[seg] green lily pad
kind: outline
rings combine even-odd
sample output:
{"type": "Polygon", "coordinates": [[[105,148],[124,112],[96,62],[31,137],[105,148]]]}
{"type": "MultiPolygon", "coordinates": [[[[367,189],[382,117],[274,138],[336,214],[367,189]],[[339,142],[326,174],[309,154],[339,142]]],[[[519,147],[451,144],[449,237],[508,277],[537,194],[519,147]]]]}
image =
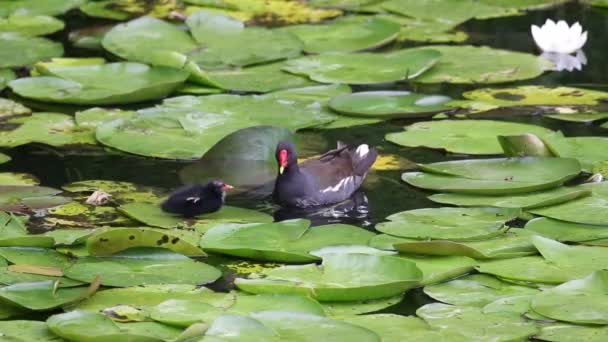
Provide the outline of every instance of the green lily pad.
{"type": "MultiPolygon", "coordinates": [[[[17,102],[11,100],[0,98],[0,119],[5,119],[14,117],[19,116],[31,115],[32,111],[28,108],[17,102]]],[[[2,80],[2,71],[0,68],[0,91],[3,87],[2,80]]],[[[15,79],[11,77],[7,82],[13,79],[15,79]]]]}
{"type": "Polygon", "coordinates": [[[564,113],[545,115],[543,116],[545,117],[561,121],[583,123],[591,123],[597,121],[608,119],[608,113],[584,113],[575,112],[571,113],[564,113]]]}
{"type": "Polygon", "coordinates": [[[584,278],[570,281],[551,289],[544,291],[533,298],[531,306],[534,311],[544,316],[561,321],[569,322],[577,324],[600,324],[604,325],[608,323],[608,271],[604,270],[602,271],[597,271],[584,278]]]}
{"type": "Polygon", "coordinates": [[[294,130],[318,125],[332,121],[336,116],[320,106],[318,102],[278,98],[270,95],[260,96],[213,95],[201,97],[185,96],[165,100],[162,106],[140,111],[138,115],[129,120],[116,120],[97,126],[97,140],[104,144],[134,154],[164,158],[195,159],[199,158],[224,137],[240,129],[262,125],[277,125],[294,130]],[[172,144],[163,143],[168,139],[172,140],[172,144]]]}
{"type": "Polygon", "coordinates": [[[53,16],[60,15],[76,7],[84,2],[84,0],[46,0],[42,2],[35,0],[2,0],[0,3],[0,17],[5,17],[16,14],[25,15],[42,15],[53,16]]]}
{"type": "Polygon", "coordinates": [[[359,315],[382,310],[402,302],[403,298],[403,294],[392,297],[379,299],[360,301],[352,301],[346,302],[342,301],[326,302],[321,303],[328,316],[337,317],[349,315],[359,315]]]}
{"type": "Polygon", "coordinates": [[[313,264],[298,266],[285,266],[263,272],[264,279],[249,279],[237,278],[235,283],[238,288],[247,292],[256,293],[294,293],[308,295],[320,301],[341,301],[374,299],[393,296],[402,292],[416,285],[422,278],[422,272],[411,262],[392,256],[383,256],[359,254],[332,254],[324,256],[322,266],[313,264]]]}
{"type": "Polygon", "coordinates": [[[22,78],[8,83],[12,90],[21,96],[39,101],[88,105],[121,104],[139,102],[165,97],[187,79],[188,73],[183,71],[161,66],[153,67],[138,63],[109,63],[109,64],[74,66],[46,66],[42,77],[22,78]],[[102,88],[98,87],[101,82],[105,86],[102,88]]]}
{"type": "Polygon", "coordinates": [[[7,33],[0,33],[0,44],[3,48],[0,52],[0,68],[28,66],[32,65],[39,61],[55,57],[60,57],[63,53],[63,49],[62,45],[44,38],[35,37],[31,37],[12,32],[7,33]]]}
{"type": "Polygon", "coordinates": [[[562,323],[556,323],[548,325],[542,326],[539,334],[536,335],[535,338],[543,341],[560,342],[578,341],[595,342],[601,342],[608,339],[608,327],[604,326],[592,326],[574,325],[562,323]]]}
{"type": "Polygon", "coordinates": [[[401,146],[414,147],[424,147],[442,149],[452,153],[475,154],[500,154],[504,151],[497,139],[498,136],[507,135],[519,135],[529,133],[535,134],[542,137],[550,135],[554,131],[538,126],[518,123],[486,120],[437,120],[425,122],[419,122],[406,127],[406,131],[386,134],[386,139],[401,146]]]}
{"type": "Polygon", "coordinates": [[[0,185],[16,186],[20,186],[35,185],[39,184],[39,180],[35,176],[28,174],[24,173],[20,173],[2,172],[0,175],[0,185]]]}
{"type": "Polygon", "coordinates": [[[70,265],[70,262],[68,258],[52,249],[35,247],[0,247],[0,255],[12,264],[17,265],[39,266],[41,267],[56,268],[60,270],[70,265]]]}
{"type": "Polygon", "coordinates": [[[224,206],[219,211],[199,216],[198,219],[186,219],[163,212],[158,205],[134,202],[123,205],[119,207],[121,211],[130,217],[149,226],[168,229],[175,228],[204,228],[213,224],[224,223],[267,223],[273,220],[270,215],[253,210],[228,206],[224,206]]]}
{"type": "Polygon", "coordinates": [[[45,236],[48,236],[53,238],[55,242],[55,246],[65,246],[80,245],[85,243],[87,238],[93,234],[98,230],[94,229],[83,229],[80,228],[76,229],[56,229],[44,233],[45,236]]]}
{"type": "Polygon", "coordinates": [[[521,295],[534,295],[541,291],[529,287],[513,285],[502,281],[488,275],[480,274],[475,274],[452,280],[446,283],[432,285],[423,287],[425,294],[441,302],[454,305],[467,306],[482,307],[498,299],[521,295]]]}
{"type": "Polygon", "coordinates": [[[181,329],[176,328],[153,322],[127,323],[118,323],[114,322],[108,317],[100,313],[94,313],[76,310],[66,313],[58,314],[50,317],[47,321],[48,328],[57,335],[71,341],[86,341],[97,342],[113,340],[159,342],[170,340],[174,340],[181,333],[181,329]]]}
{"type": "Polygon", "coordinates": [[[113,110],[96,107],[82,111],[76,112],[74,118],[76,123],[79,127],[88,128],[95,128],[100,125],[104,123],[112,121],[116,119],[122,119],[127,120],[132,118],[136,116],[137,112],[133,111],[113,110]]]}
{"type": "Polygon", "coordinates": [[[322,8],[338,8],[348,10],[353,10],[355,11],[367,5],[371,5],[379,1],[377,0],[310,0],[309,3],[312,6],[322,8]]]}
{"type": "Polygon", "coordinates": [[[39,235],[29,235],[26,227],[22,219],[15,215],[2,211],[0,211],[0,246],[21,246],[44,247],[52,247],[54,243],[53,238],[39,235]]]}
{"type": "Polygon", "coordinates": [[[273,92],[267,95],[272,97],[294,100],[314,101],[325,105],[334,97],[344,94],[349,94],[353,91],[348,85],[342,84],[331,84],[329,85],[321,85],[287,89],[273,92]]]}
{"type": "Polygon", "coordinates": [[[482,262],[477,268],[478,272],[494,275],[506,281],[519,281],[537,283],[558,284],[584,276],[589,273],[573,268],[565,268],[554,264],[546,260],[543,257],[533,256],[519,258],[492,260],[482,262]]]}
{"type": "Polygon", "coordinates": [[[0,322],[0,334],[4,341],[8,341],[23,342],[28,341],[51,342],[59,342],[60,338],[50,332],[45,322],[25,320],[16,320],[12,321],[6,321],[0,322]]]}
{"type": "Polygon", "coordinates": [[[421,241],[413,240],[400,242],[396,241],[393,245],[396,250],[405,253],[431,255],[455,255],[466,256],[477,259],[510,258],[528,255],[535,253],[535,249],[532,243],[530,233],[521,229],[511,229],[508,234],[491,239],[479,241],[453,241],[443,240],[421,241]]]}
{"type": "Polygon", "coordinates": [[[543,218],[536,218],[527,222],[524,228],[544,237],[563,242],[582,242],[608,238],[608,226],[587,225],[583,224],[572,223],[541,217],[543,218]]]}
{"type": "Polygon", "coordinates": [[[332,22],[326,24],[289,26],[285,28],[286,31],[295,34],[298,38],[304,42],[304,51],[308,53],[352,52],[376,48],[391,42],[396,39],[400,31],[400,25],[392,21],[378,17],[362,16],[350,16],[348,17],[342,17],[332,22]]]}
{"type": "Polygon", "coordinates": [[[455,278],[470,272],[479,263],[475,260],[465,256],[416,256],[406,255],[408,256],[400,256],[407,260],[414,262],[418,268],[423,272],[423,278],[420,282],[420,285],[423,286],[442,282],[449,279],[455,278]]]}
{"type": "Polygon", "coordinates": [[[22,273],[21,269],[19,272],[12,271],[15,267],[0,267],[0,284],[5,285],[12,285],[20,283],[29,283],[34,282],[49,281],[58,282],[58,287],[72,287],[79,286],[83,285],[83,282],[77,281],[67,278],[63,277],[29,273],[22,273]]]}
{"type": "Polygon", "coordinates": [[[86,198],[81,198],[82,202],[78,201],[73,201],[60,206],[55,207],[48,210],[48,214],[43,219],[45,224],[51,227],[55,225],[60,225],[66,227],[95,228],[102,225],[118,226],[123,225],[132,225],[135,223],[127,217],[123,215],[115,208],[111,206],[97,206],[86,204],[86,198]]]}
{"type": "Polygon", "coordinates": [[[348,115],[366,117],[393,118],[406,118],[429,117],[441,111],[450,109],[442,104],[450,100],[448,96],[435,95],[415,94],[404,91],[374,91],[372,92],[362,92],[340,95],[332,99],[329,104],[330,108],[338,112],[348,115]]]}
{"type": "Polygon", "coordinates": [[[447,193],[435,194],[428,197],[431,201],[443,204],[448,204],[460,206],[484,207],[514,208],[531,209],[560,204],[583,197],[591,195],[591,191],[578,188],[579,187],[559,187],[553,189],[522,194],[513,194],[501,196],[494,196],[456,193],[447,193]]]}
{"type": "Polygon", "coordinates": [[[542,139],[548,146],[551,151],[557,156],[567,158],[577,158],[584,170],[590,171],[599,163],[608,160],[608,157],[603,153],[608,147],[608,138],[598,137],[570,137],[566,138],[558,136],[549,136],[542,139]]]}
{"type": "Polygon", "coordinates": [[[484,209],[472,208],[455,208],[446,207],[442,208],[430,208],[405,211],[391,215],[386,218],[390,221],[377,224],[375,228],[383,233],[400,237],[423,240],[482,240],[503,234],[506,228],[505,223],[517,217],[520,211],[516,210],[507,211],[488,208],[484,209]]]}
{"type": "MultiPolygon", "coordinates": [[[[9,82],[15,79],[16,77],[15,73],[10,69],[4,69],[0,68],[0,90],[4,89],[8,83],[9,82]]],[[[4,101],[4,99],[1,100],[4,101]]]]}
{"type": "Polygon", "coordinates": [[[235,300],[234,295],[225,293],[216,293],[204,287],[199,288],[191,285],[148,285],[144,286],[121,288],[114,288],[100,291],[94,296],[80,303],[75,307],[79,310],[83,310],[93,312],[98,312],[110,307],[114,307],[118,305],[128,305],[139,308],[147,312],[159,304],[168,300],[180,300],[197,301],[211,305],[220,308],[227,308],[233,305],[235,300]]]}
{"type": "Polygon", "coordinates": [[[442,330],[458,333],[473,341],[514,341],[525,340],[529,337],[537,332],[537,328],[534,322],[528,321],[516,313],[508,312],[504,312],[484,313],[481,308],[462,306],[455,306],[437,303],[425,305],[416,311],[417,315],[426,321],[432,328],[442,330]]]}
{"type": "Polygon", "coordinates": [[[582,190],[592,191],[592,195],[556,205],[540,208],[536,208],[529,211],[531,213],[563,221],[582,224],[601,225],[606,225],[608,218],[605,209],[608,204],[608,183],[603,182],[582,185],[577,187],[582,190]]]}
{"type": "Polygon", "coordinates": [[[40,281],[42,282],[20,283],[0,288],[0,298],[9,302],[30,310],[47,310],[59,307],[80,301],[94,294],[99,286],[96,282],[87,287],[55,288],[55,281],[40,281]]]}
{"type": "Polygon", "coordinates": [[[48,16],[13,15],[6,18],[0,17],[0,32],[15,32],[29,36],[37,36],[49,34],[62,30],[64,28],[64,24],[61,20],[48,16]]]}
{"type": "Polygon", "coordinates": [[[207,255],[201,249],[197,247],[201,235],[193,231],[179,230],[167,230],[148,228],[115,228],[100,231],[91,236],[87,240],[87,247],[91,256],[107,256],[134,247],[162,247],[187,256],[203,256],[207,255]]]}
{"type": "Polygon", "coordinates": [[[367,245],[368,240],[375,235],[371,232],[354,226],[340,224],[311,227],[309,220],[290,220],[276,223],[233,226],[228,225],[215,227],[207,231],[201,240],[201,247],[206,251],[261,260],[288,262],[307,262],[321,259],[309,253],[312,251],[326,246],[341,245],[355,245],[360,244],[367,245]]]}
{"type": "Polygon", "coordinates": [[[68,115],[55,113],[37,113],[30,116],[22,117],[18,117],[8,120],[6,123],[17,124],[8,130],[0,130],[0,146],[13,147],[31,143],[40,143],[53,146],[58,146],[84,144],[96,144],[93,133],[90,129],[82,128],[77,127],[72,117],[68,115]]]}
{"type": "Polygon", "coordinates": [[[124,24],[118,25],[106,34],[103,40],[103,47],[122,58],[155,64],[162,63],[165,56],[170,56],[174,59],[179,58],[184,64],[186,60],[193,61],[203,69],[210,69],[234,66],[244,66],[294,57],[300,55],[302,44],[297,37],[286,32],[257,27],[245,27],[242,22],[225,16],[202,11],[198,11],[189,16],[186,23],[193,37],[178,27],[158,19],[147,17],[139,18],[124,24]],[[164,47],[160,51],[157,47],[164,47]]]}
{"type": "Polygon", "coordinates": [[[467,340],[463,336],[446,331],[438,331],[432,330],[428,324],[418,317],[404,316],[393,314],[373,314],[369,315],[364,315],[344,317],[341,319],[349,323],[361,326],[371,330],[380,336],[382,342],[402,342],[405,335],[411,341],[431,342],[434,341],[451,341],[458,342],[467,340]]]}
{"type": "Polygon", "coordinates": [[[539,236],[536,236],[532,239],[535,246],[546,260],[562,268],[575,269],[579,272],[588,274],[594,271],[608,268],[608,251],[605,247],[587,246],[569,246],[553,240],[539,236]]]}
{"type": "Polygon", "coordinates": [[[285,64],[283,62],[275,63],[243,68],[209,71],[208,76],[222,88],[236,91],[257,92],[262,92],[262,93],[284,89],[311,86],[317,83],[304,77],[291,74],[282,70],[285,64]]]}
{"type": "Polygon", "coordinates": [[[405,17],[390,15],[391,16],[383,15],[382,17],[398,22],[402,25],[398,39],[398,41],[408,41],[434,43],[438,43],[461,42],[465,41],[470,37],[467,33],[459,30],[455,30],[456,25],[453,23],[446,22],[434,19],[425,19],[405,17]]]}
{"type": "Polygon", "coordinates": [[[11,157],[7,155],[0,153],[0,164],[8,162],[11,160],[11,157]]]}
{"type": "MultiPolygon", "coordinates": [[[[421,83],[452,83],[461,84],[498,83],[535,78],[552,67],[552,63],[542,58],[530,54],[490,48],[486,47],[433,45],[432,49],[440,52],[442,57],[437,65],[414,81],[421,83]]],[[[425,47],[415,49],[412,51],[425,50],[425,47]]],[[[435,9],[428,13],[436,13],[435,9]]]]}
{"type": "Polygon", "coordinates": [[[608,93],[599,91],[580,88],[566,87],[560,87],[552,88],[540,86],[521,86],[512,88],[484,88],[466,92],[462,95],[467,99],[501,106],[552,105],[595,105],[608,98],[608,93]]]}
{"type": "Polygon", "coordinates": [[[201,262],[197,262],[185,256],[162,249],[158,250],[153,249],[133,249],[108,257],[87,257],[78,259],[75,263],[64,271],[66,277],[90,283],[97,275],[102,275],[101,283],[105,286],[113,286],[118,287],[157,284],[187,284],[196,285],[209,283],[214,281],[221,276],[221,272],[215,268],[201,262]]]}
{"type": "Polygon", "coordinates": [[[523,158],[506,158],[450,161],[430,164],[419,164],[419,168],[425,172],[407,172],[402,175],[402,179],[409,184],[421,188],[438,191],[488,195],[515,194],[549,189],[560,185],[580,174],[580,164],[576,159],[562,158],[547,158],[525,157],[523,158]]]}
{"type": "Polygon", "coordinates": [[[382,8],[401,15],[422,19],[433,19],[455,25],[459,24],[474,18],[480,18],[508,16],[517,14],[517,10],[495,6],[490,3],[484,3],[480,1],[470,0],[458,0],[454,1],[446,0],[424,0],[420,1],[412,0],[390,0],[382,3],[382,8]]]}
{"type": "Polygon", "coordinates": [[[305,75],[315,81],[323,83],[364,84],[370,84],[390,82],[413,79],[424,73],[436,64],[442,55],[434,49],[405,49],[394,52],[381,54],[367,53],[342,53],[303,57],[287,61],[284,70],[296,74],[305,75]],[[383,66],[379,70],[378,66],[383,66]]]}

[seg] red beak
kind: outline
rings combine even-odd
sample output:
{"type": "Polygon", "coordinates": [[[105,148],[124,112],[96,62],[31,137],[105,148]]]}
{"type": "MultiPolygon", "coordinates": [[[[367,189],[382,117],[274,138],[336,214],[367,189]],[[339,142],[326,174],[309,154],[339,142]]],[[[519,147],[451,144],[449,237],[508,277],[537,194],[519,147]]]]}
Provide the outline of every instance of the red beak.
{"type": "Polygon", "coordinates": [[[224,184],[222,187],[222,190],[225,191],[229,190],[234,189],[234,187],[228,184],[224,184]]]}

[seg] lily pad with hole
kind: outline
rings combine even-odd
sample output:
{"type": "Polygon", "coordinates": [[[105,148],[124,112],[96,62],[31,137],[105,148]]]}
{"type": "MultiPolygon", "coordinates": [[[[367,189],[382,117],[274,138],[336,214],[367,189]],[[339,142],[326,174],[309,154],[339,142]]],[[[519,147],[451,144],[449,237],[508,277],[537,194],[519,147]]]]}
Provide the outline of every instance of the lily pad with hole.
{"type": "Polygon", "coordinates": [[[157,204],[141,203],[134,202],[123,205],[119,207],[121,211],[130,217],[149,226],[168,229],[175,228],[203,228],[220,223],[269,223],[273,220],[270,215],[254,210],[227,206],[223,206],[218,212],[201,215],[196,219],[186,219],[163,212],[157,204]]]}
{"type": "Polygon", "coordinates": [[[0,145],[6,147],[13,147],[31,143],[40,143],[53,146],[75,145],[82,144],[96,144],[92,130],[85,128],[79,128],[75,123],[72,117],[68,115],[55,113],[37,113],[30,116],[18,117],[10,119],[6,122],[11,124],[10,129],[0,130],[0,145]]]}
{"type": "Polygon", "coordinates": [[[197,247],[201,234],[194,231],[180,230],[165,230],[149,228],[139,228],[132,227],[128,228],[115,228],[98,231],[87,239],[87,248],[91,256],[107,256],[130,248],[139,247],[159,247],[168,249],[187,256],[203,256],[207,255],[201,249],[197,247]]]}
{"type": "Polygon", "coordinates": [[[520,210],[501,210],[486,208],[456,208],[444,207],[442,208],[434,208],[418,209],[400,212],[386,217],[391,222],[384,222],[377,224],[375,228],[382,233],[405,238],[424,240],[451,240],[455,241],[464,240],[483,240],[501,235],[506,231],[505,223],[517,217],[520,210]]]}
{"type": "Polygon", "coordinates": [[[94,294],[99,286],[99,283],[95,282],[88,287],[55,288],[55,281],[39,281],[41,282],[19,283],[0,288],[0,298],[8,302],[26,309],[39,311],[52,309],[78,302],[94,294]]]}
{"type": "Polygon", "coordinates": [[[473,270],[478,263],[476,260],[465,256],[424,256],[420,255],[416,256],[410,255],[401,255],[402,258],[414,262],[418,268],[423,272],[423,278],[420,282],[420,285],[423,286],[442,282],[468,273],[473,270]]]}
{"type": "Polygon", "coordinates": [[[340,113],[353,116],[387,118],[408,118],[429,117],[441,111],[450,109],[442,104],[450,100],[448,96],[436,95],[415,94],[405,91],[373,91],[371,92],[362,92],[340,95],[331,99],[329,104],[330,108],[340,113]]]}
{"type": "Polygon", "coordinates": [[[608,204],[608,183],[602,182],[600,183],[594,183],[586,184],[576,187],[582,190],[592,191],[591,195],[567,202],[550,206],[529,210],[530,213],[555,219],[574,223],[596,225],[607,225],[608,219],[605,209],[608,204]]]}
{"type": "Polygon", "coordinates": [[[142,249],[138,248],[115,254],[110,257],[91,257],[79,258],[69,268],[65,269],[65,277],[90,283],[98,275],[103,275],[101,281],[102,285],[118,287],[160,284],[182,284],[199,285],[212,282],[221,276],[221,272],[217,269],[204,263],[195,261],[183,255],[163,249],[142,249]]]}
{"type": "Polygon", "coordinates": [[[310,252],[326,246],[345,245],[366,245],[370,238],[374,236],[372,232],[353,226],[339,224],[311,227],[309,220],[289,220],[276,223],[233,226],[226,225],[209,229],[201,240],[201,246],[205,251],[262,260],[285,262],[307,262],[321,259],[317,256],[310,254],[310,252]]]}
{"type": "Polygon", "coordinates": [[[262,125],[278,125],[293,130],[320,125],[334,120],[335,116],[315,101],[287,99],[270,96],[211,95],[202,97],[184,96],[165,100],[162,106],[139,111],[139,115],[127,120],[115,120],[98,126],[96,137],[103,144],[127,152],[140,155],[176,159],[198,159],[224,137],[241,129],[262,125]],[[173,144],[163,143],[169,138],[173,144]]]}
{"type": "Polygon", "coordinates": [[[434,202],[459,206],[472,207],[484,207],[514,208],[531,209],[560,204],[591,195],[591,191],[574,187],[559,187],[553,189],[522,194],[514,194],[498,196],[452,193],[442,193],[429,196],[428,199],[434,202]]]}
{"type": "Polygon", "coordinates": [[[587,225],[583,224],[572,223],[541,217],[528,221],[525,226],[525,229],[532,231],[544,237],[563,242],[583,242],[608,238],[608,226],[587,225]]]}
{"type": "Polygon", "coordinates": [[[608,99],[608,93],[606,92],[580,88],[566,87],[558,87],[552,88],[540,86],[520,86],[512,88],[485,88],[469,91],[462,95],[467,99],[501,106],[552,105],[597,105],[603,100],[608,99]]]}
{"type": "Polygon", "coordinates": [[[47,321],[47,325],[53,333],[67,340],[78,341],[96,341],[121,340],[156,342],[160,342],[170,340],[175,340],[183,330],[154,322],[126,323],[120,323],[114,322],[108,317],[100,313],[94,313],[76,310],[70,312],[53,315],[47,321]]]}
{"type": "Polygon", "coordinates": [[[400,31],[400,25],[392,21],[378,17],[370,16],[350,16],[340,18],[325,24],[287,26],[284,30],[295,35],[304,42],[304,52],[312,53],[352,52],[376,48],[389,43],[397,38],[400,31]]]}
{"type": "Polygon", "coordinates": [[[486,120],[435,120],[426,122],[418,122],[406,127],[404,132],[389,133],[385,136],[387,140],[402,146],[413,147],[424,147],[442,149],[452,153],[475,154],[501,154],[503,150],[496,137],[504,135],[519,135],[529,133],[535,134],[542,137],[550,135],[553,131],[540,126],[509,122],[486,120]]]}
{"type": "Polygon", "coordinates": [[[59,338],[49,330],[45,322],[30,320],[13,320],[11,321],[4,321],[0,322],[0,335],[7,341],[25,342],[26,341],[55,342],[59,342],[59,338]]]}
{"type": "Polygon", "coordinates": [[[19,246],[42,247],[52,247],[54,243],[53,238],[45,236],[28,234],[28,231],[24,221],[21,217],[2,211],[0,211],[0,246],[19,246]]]}
{"type": "Polygon", "coordinates": [[[287,61],[284,70],[295,74],[308,76],[312,80],[323,83],[359,84],[361,85],[401,81],[416,78],[435,65],[441,57],[441,53],[433,49],[404,49],[389,53],[342,53],[303,57],[287,61]]]}
{"type": "Polygon", "coordinates": [[[518,194],[554,188],[577,176],[581,170],[579,162],[575,159],[567,158],[548,158],[525,157],[521,158],[505,158],[449,161],[430,164],[419,164],[419,168],[425,172],[407,172],[402,175],[402,179],[410,185],[430,190],[471,194],[491,195],[518,194]]]}
{"type": "Polygon", "coordinates": [[[598,342],[605,341],[608,337],[608,327],[604,326],[599,326],[577,325],[562,323],[555,323],[541,326],[540,333],[534,337],[542,341],[561,342],[577,341],[598,342]]]}
{"type": "Polygon", "coordinates": [[[398,240],[393,243],[394,248],[400,252],[405,253],[429,255],[448,255],[465,256],[477,259],[512,258],[534,254],[536,250],[531,240],[532,234],[521,229],[511,229],[509,232],[501,236],[486,240],[478,241],[456,241],[442,240],[422,241],[412,240],[399,242],[398,240]]]}
{"type": "MultiPolygon", "coordinates": [[[[552,63],[540,57],[525,53],[490,48],[487,47],[432,45],[432,49],[440,52],[442,57],[437,65],[427,72],[416,78],[415,82],[422,83],[480,84],[500,83],[535,78],[552,68],[552,63]]],[[[414,51],[428,49],[425,47],[412,50],[414,51]]]]}
{"type": "Polygon", "coordinates": [[[302,44],[300,40],[290,33],[258,27],[246,27],[241,21],[218,14],[202,11],[198,11],[189,16],[186,22],[192,36],[173,24],[149,17],[143,17],[115,27],[106,34],[103,40],[103,45],[105,49],[125,59],[155,64],[162,63],[163,56],[169,56],[194,62],[203,69],[215,69],[233,66],[245,66],[295,57],[301,54],[302,44]],[[164,47],[159,51],[158,46],[164,47]]]}
{"type": "Polygon", "coordinates": [[[578,324],[598,324],[603,325],[608,324],[608,270],[603,270],[594,272],[585,278],[570,281],[536,295],[531,302],[531,308],[536,312],[552,319],[578,324]]]}
{"type": "Polygon", "coordinates": [[[87,105],[103,105],[132,103],[158,99],[166,96],[185,81],[188,76],[187,72],[167,67],[160,66],[152,67],[144,64],[128,62],[75,66],[45,66],[41,77],[22,78],[8,83],[12,90],[21,96],[39,101],[87,105]],[[105,87],[99,87],[100,82],[105,87]]]}
{"type": "Polygon", "coordinates": [[[467,340],[461,335],[447,331],[437,331],[432,329],[428,324],[418,317],[405,316],[383,313],[385,314],[376,314],[353,316],[341,317],[340,319],[352,324],[358,325],[373,331],[385,342],[397,342],[402,341],[405,335],[408,339],[412,341],[431,342],[436,341],[446,341],[463,342],[467,340]]]}
{"type": "Polygon", "coordinates": [[[441,302],[454,305],[467,306],[482,307],[498,299],[524,295],[533,295],[541,292],[536,289],[528,287],[515,285],[504,282],[489,275],[481,274],[474,274],[452,280],[448,282],[424,287],[424,292],[432,298],[441,302]]]}
{"type": "Polygon", "coordinates": [[[8,68],[28,66],[32,65],[40,61],[54,57],[60,57],[63,53],[63,48],[61,44],[49,40],[45,38],[35,37],[31,37],[17,33],[11,32],[6,33],[0,33],[0,44],[3,48],[0,52],[0,68],[8,68]]]}
{"type": "Polygon", "coordinates": [[[358,254],[331,254],[325,256],[321,265],[310,264],[301,266],[286,266],[266,271],[261,274],[262,278],[253,278],[247,279],[239,278],[234,282],[238,288],[244,291],[252,293],[291,293],[308,295],[320,301],[348,301],[374,299],[394,296],[416,285],[422,278],[422,273],[412,262],[393,256],[385,256],[358,254]]]}
{"type": "Polygon", "coordinates": [[[416,314],[423,319],[433,328],[442,331],[448,331],[458,333],[464,336],[471,341],[514,341],[525,340],[529,337],[537,333],[538,330],[535,323],[527,320],[517,313],[505,312],[484,313],[481,308],[462,306],[456,306],[437,303],[425,305],[417,310],[416,314]]]}
{"type": "Polygon", "coordinates": [[[0,32],[14,32],[28,36],[38,36],[50,34],[61,30],[64,28],[64,24],[61,20],[48,16],[36,16],[17,14],[4,18],[0,17],[0,32]]]}

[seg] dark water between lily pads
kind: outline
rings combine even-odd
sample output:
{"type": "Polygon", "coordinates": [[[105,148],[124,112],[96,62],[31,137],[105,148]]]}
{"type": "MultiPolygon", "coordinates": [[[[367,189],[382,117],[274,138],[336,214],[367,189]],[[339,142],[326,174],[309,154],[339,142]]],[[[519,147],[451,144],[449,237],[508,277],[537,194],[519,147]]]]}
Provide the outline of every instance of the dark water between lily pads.
{"type": "MultiPolygon", "coordinates": [[[[565,19],[569,22],[579,21],[589,33],[589,40],[584,49],[589,62],[582,71],[568,72],[548,72],[541,77],[516,84],[581,86],[603,90],[608,86],[608,11],[577,4],[569,4],[547,11],[536,11],[524,16],[469,22],[461,27],[470,35],[469,43],[532,53],[536,48],[530,33],[530,25],[543,23],[546,18],[565,19]]],[[[6,151],[14,160],[0,166],[1,172],[23,172],[32,174],[39,178],[42,185],[57,187],[79,180],[102,179],[132,182],[169,189],[177,187],[181,184],[179,172],[192,163],[150,159],[122,154],[73,153],[35,145],[29,145],[6,151]]],[[[367,198],[367,209],[345,213],[337,211],[314,214],[314,224],[342,222],[373,229],[373,225],[393,213],[410,209],[433,207],[438,205],[426,199],[426,193],[408,186],[400,180],[401,170],[373,170],[361,193],[367,198]]],[[[323,152],[334,145],[337,140],[355,143],[366,143],[377,147],[383,155],[395,155],[413,162],[432,162],[468,158],[463,155],[451,155],[427,149],[399,147],[384,140],[385,133],[400,131],[414,120],[394,120],[373,125],[331,130],[309,131],[298,133],[303,149],[310,155],[323,152]]],[[[567,123],[542,117],[541,113],[522,112],[516,109],[509,109],[493,115],[493,119],[530,123],[561,131],[567,136],[608,136],[608,132],[592,125],[567,123]]],[[[391,90],[395,89],[442,94],[458,98],[463,91],[474,89],[475,86],[434,85],[415,88],[407,83],[381,87],[359,88],[355,90],[391,90]]],[[[228,197],[228,202],[234,205],[262,210],[269,213],[277,210],[268,199],[250,196],[246,193],[228,197]]],[[[385,311],[412,315],[417,307],[432,301],[419,290],[409,291],[405,301],[385,311]]],[[[278,212],[279,217],[305,217],[307,213],[295,212],[278,212]]],[[[86,56],[84,51],[66,48],[66,56],[86,56]]],[[[67,27],[78,27],[82,25],[83,17],[74,17],[67,27]]],[[[401,47],[413,46],[416,44],[405,44],[401,47]]],[[[396,46],[385,47],[390,50],[396,46]]]]}

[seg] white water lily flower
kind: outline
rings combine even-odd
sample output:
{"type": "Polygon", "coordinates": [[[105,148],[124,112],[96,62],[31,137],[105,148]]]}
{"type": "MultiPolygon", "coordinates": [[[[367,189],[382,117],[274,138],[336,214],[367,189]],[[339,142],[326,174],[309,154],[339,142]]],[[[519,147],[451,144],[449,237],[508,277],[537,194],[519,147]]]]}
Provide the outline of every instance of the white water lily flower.
{"type": "Polygon", "coordinates": [[[548,18],[544,25],[540,27],[532,25],[531,29],[534,40],[538,47],[545,52],[552,52],[566,54],[570,54],[582,48],[585,44],[587,40],[587,31],[583,32],[581,25],[577,22],[570,27],[568,25],[565,21],[561,20],[556,23],[548,18]]]}

